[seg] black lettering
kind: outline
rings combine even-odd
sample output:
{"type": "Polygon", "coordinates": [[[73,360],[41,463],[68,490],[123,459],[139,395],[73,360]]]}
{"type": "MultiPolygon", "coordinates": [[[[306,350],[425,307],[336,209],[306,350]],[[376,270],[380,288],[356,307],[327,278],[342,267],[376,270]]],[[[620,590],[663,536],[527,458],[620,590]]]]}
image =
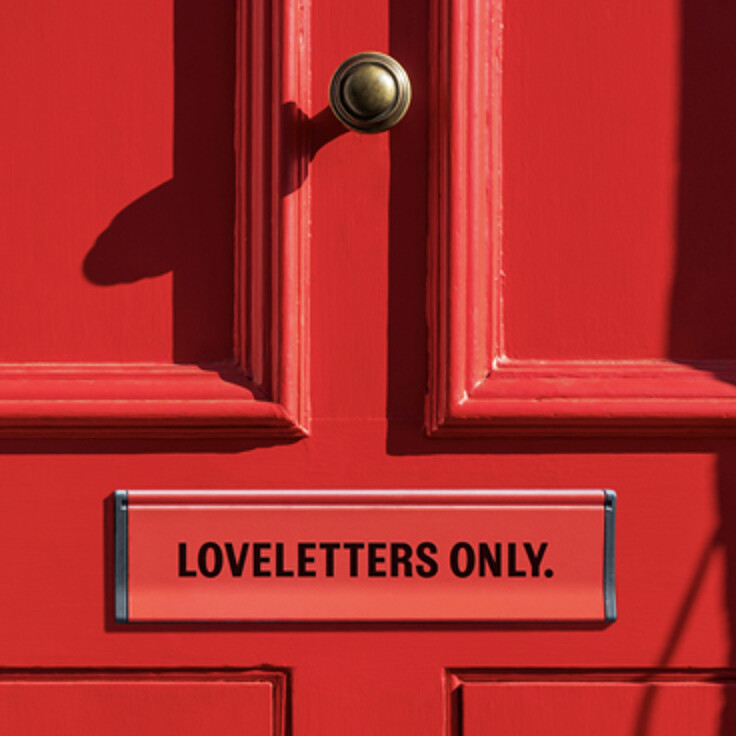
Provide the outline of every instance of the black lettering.
{"type": "Polygon", "coordinates": [[[508,544],[508,577],[526,577],[526,571],[517,569],[516,543],[512,542],[508,544]]]}
{"type": "Polygon", "coordinates": [[[450,556],[450,564],[453,574],[458,577],[465,578],[472,574],[475,566],[475,553],[471,545],[467,542],[458,542],[452,548],[450,556]],[[460,552],[464,551],[465,563],[461,568],[460,561],[460,552]]]}
{"type": "Polygon", "coordinates": [[[425,541],[419,544],[416,551],[418,557],[422,564],[417,564],[416,569],[417,574],[423,578],[427,578],[434,577],[438,572],[438,564],[436,560],[433,556],[437,554],[437,548],[434,543],[425,541]]]}
{"type": "Polygon", "coordinates": [[[341,547],[340,542],[321,542],[319,545],[320,549],[325,550],[325,573],[326,577],[334,577],[335,571],[335,551],[341,547]]]}
{"type": "Polygon", "coordinates": [[[378,570],[378,565],[384,563],[386,558],[378,555],[378,551],[385,549],[387,547],[386,543],[378,542],[370,542],[368,545],[368,577],[386,577],[386,570],[378,570]]]}
{"type": "Polygon", "coordinates": [[[249,545],[248,543],[242,543],[239,555],[236,559],[234,545],[230,542],[225,542],[224,546],[229,566],[233,577],[241,577],[243,572],[244,566],[247,558],[249,545]]]}
{"type": "Polygon", "coordinates": [[[200,547],[198,554],[198,566],[202,575],[209,578],[215,577],[219,575],[223,566],[223,556],[222,551],[218,544],[211,542],[207,542],[200,547]],[[208,566],[207,553],[212,550],[212,567],[208,566]]]}
{"type": "Polygon", "coordinates": [[[304,542],[300,542],[298,545],[298,577],[316,577],[316,571],[308,569],[306,565],[315,563],[315,558],[307,554],[309,550],[314,550],[316,547],[316,543],[304,542]]]}
{"type": "Polygon", "coordinates": [[[357,577],[359,568],[358,564],[359,556],[359,550],[364,548],[364,543],[360,542],[343,542],[343,548],[348,549],[350,554],[350,577],[357,577]]]}
{"type": "Polygon", "coordinates": [[[187,548],[186,543],[180,543],[178,545],[178,577],[196,577],[196,571],[187,569],[187,548]]]}
{"type": "Polygon", "coordinates": [[[531,566],[531,577],[539,577],[540,573],[540,568],[542,560],[548,546],[548,542],[541,542],[538,553],[535,553],[532,543],[524,542],[524,547],[531,566]]]}
{"type": "Polygon", "coordinates": [[[270,557],[264,554],[264,552],[272,547],[270,542],[257,542],[253,544],[253,577],[271,577],[271,571],[262,567],[270,563],[270,557]]]}
{"type": "Polygon", "coordinates": [[[275,545],[275,577],[294,577],[294,571],[290,569],[286,569],[284,562],[284,542],[277,542],[275,545]]]}
{"type": "Polygon", "coordinates": [[[490,574],[494,577],[498,577],[502,575],[502,545],[498,542],[494,544],[494,552],[491,552],[489,544],[485,542],[481,542],[479,546],[479,575],[483,577],[486,573],[486,566],[490,570],[490,574]]]}
{"type": "Polygon", "coordinates": [[[392,542],[390,550],[391,560],[391,577],[399,577],[399,566],[403,566],[403,573],[404,577],[412,577],[413,572],[412,568],[411,559],[413,551],[411,545],[403,542],[392,542]]]}

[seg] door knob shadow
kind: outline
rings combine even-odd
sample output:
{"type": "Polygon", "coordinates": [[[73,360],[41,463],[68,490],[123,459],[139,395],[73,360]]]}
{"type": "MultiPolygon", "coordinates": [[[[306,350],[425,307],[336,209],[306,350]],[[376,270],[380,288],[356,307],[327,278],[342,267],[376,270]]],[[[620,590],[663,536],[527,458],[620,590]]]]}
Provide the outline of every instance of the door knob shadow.
{"type": "MultiPolygon", "coordinates": [[[[175,0],[173,8],[173,176],[139,197],[113,216],[109,226],[99,235],[82,263],[83,274],[91,283],[108,288],[172,273],[171,358],[174,363],[204,365],[221,362],[232,353],[233,315],[233,261],[234,201],[233,184],[235,173],[233,140],[235,83],[236,21],[234,3],[203,4],[194,0],[175,0]]],[[[147,317],[135,310],[120,318],[140,320],[143,331],[147,317]]]]}

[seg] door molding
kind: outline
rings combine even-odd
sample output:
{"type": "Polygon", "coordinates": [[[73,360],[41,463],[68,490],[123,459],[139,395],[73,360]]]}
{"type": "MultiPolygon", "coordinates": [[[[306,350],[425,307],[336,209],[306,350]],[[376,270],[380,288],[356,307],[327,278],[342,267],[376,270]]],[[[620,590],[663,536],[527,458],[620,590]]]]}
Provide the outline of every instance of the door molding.
{"type": "Polygon", "coordinates": [[[736,426],[736,360],[681,364],[669,360],[597,361],[549,360],[511,360],[503,352],[502,244],[502,58],[503,0],[437,0],[433,5],[433,32],[430,73],[431,109],[437,111],[430,128],[429,354],[430,358],[426,426],[429,436],[608,435],[635,431],[637,435],[654,435],[723,433],[736,426]]]}
{"type": "Polygon", "coordinates": [[[0,435],[65,436],[236,436],[266,438],[305,436],[308,432],[308,222],[309,190],[305,169],[308,159],[307,131],[301,110],[309,110],[308,4],[295,0],[254,3],[237,0],[236,97],[236,128],[234,138],[236,161],[236,202],[234,246],[234,330],[232,359],[202,366],[149,363],[36,363],[0,364],[0,435]]]}

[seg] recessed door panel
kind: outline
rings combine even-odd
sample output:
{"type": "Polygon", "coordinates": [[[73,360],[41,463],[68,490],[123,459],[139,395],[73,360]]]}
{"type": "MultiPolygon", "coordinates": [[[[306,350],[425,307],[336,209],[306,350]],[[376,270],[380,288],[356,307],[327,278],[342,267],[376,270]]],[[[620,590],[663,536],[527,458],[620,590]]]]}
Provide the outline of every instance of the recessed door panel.
{"type": "Polygon", "coordinates": [[[306,156],[306,131],[299,116],[283,120],[282,107],[304,105],[307,47],[299,42],[307,13],[290,0],[262,6],[235,1],[202,6],[187,2],[130,3],[108,10],[77,0],[60,9],[53,2],[0,10],[3,58],[0,86],[6,105],[0,119],[0,134],[9,153],[0,173],[0,201],[3,207],[2,241],[8,254],[0,278],[4,308],[0,316],[0,431],[7,435],[174,435],[301,436],[307,431],[306,360],[306,211],[308,182],[297,181],[306,156]]]}
{"type": "Polygon", "coordinates": [[[439,1],[431,84],[433,108],[437,111],[430,144],[430,329],[432,353],[427,421],[429,432],[445,436],[639,434],[718,433],[736,417],[736,353],[734,349],[732,219],[723,202],[730,189],[719,173],[732,146],[729,130],[733,112],[720,91],[725,70],[733,68],[733,50],[728,43],[711,43],[712,29],[736,28],[736,11],[714,6],[701,13],[695,3],[655,2],[644,9],[635,1],[618,2],[614,10],[601,2],[546,3],[530,15],[526,5],[495,0],[477,4],[439,1]]]}
{"type": "Polygon", "coordinates": [[[573,736],[592,734],[599,736],[632,736],[637,733],[652,736],[720,736],[720,715],[727,697],[733,697],[734,687],[731,683],[645,680],[644,682],[524,682],[465,683],[461,689],[462,712],[460,736],[539,736],[552,733],[573,736]]]}
{"type": "Polygon", "coordinates": [[[69,736],[84,733],[103,733],[110,736],[127,736],[138,733],[155,734],[174,733],[189,736],[207,736],[214,733],[235,736],[283,736],[282,704],[279,677],[256,679],[223,673],[217,676],[174,675],[163,673],[156,677],[115,677],[101,675],[84,677],[61,676],[42,680],[27,678],[0,681],[0,731],[21,736],[69,736]]]}

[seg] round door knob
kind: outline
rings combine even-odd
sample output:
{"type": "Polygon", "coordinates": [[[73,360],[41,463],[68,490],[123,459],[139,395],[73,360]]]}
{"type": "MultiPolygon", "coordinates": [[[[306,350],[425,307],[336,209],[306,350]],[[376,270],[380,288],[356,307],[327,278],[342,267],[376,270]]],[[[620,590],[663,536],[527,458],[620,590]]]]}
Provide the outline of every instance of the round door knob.
{"type": "Polygon", "coordinates": [[[411,98],[411,87],[408,76],[402,66],[395,60],[387,55],[376,52],[365,52],[351,57],[341,64],[332,77],[330,88],[330,105],[337,118],[348,128],[363,133],[377,133],[387,130],[397,124],[404,116],[409,106],[411,98]]]}

